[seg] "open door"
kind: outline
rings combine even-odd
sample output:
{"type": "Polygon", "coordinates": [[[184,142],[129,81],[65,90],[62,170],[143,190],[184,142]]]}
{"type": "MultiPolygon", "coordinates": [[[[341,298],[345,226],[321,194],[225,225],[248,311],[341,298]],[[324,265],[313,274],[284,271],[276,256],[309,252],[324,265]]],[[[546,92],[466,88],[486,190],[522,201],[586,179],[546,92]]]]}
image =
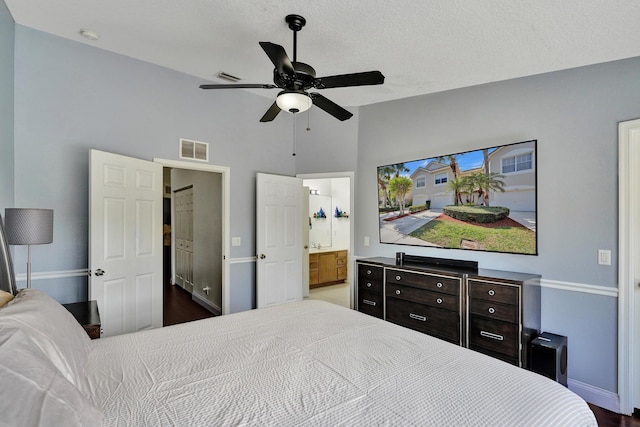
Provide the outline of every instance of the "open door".
{"type": "Polygon", "coordinates": [[[256,241],[257,257],[257,307],[260,308],[302,299],[302,257],[303,249],[302,226],[302,180],[299,178],[257,173],[257,205],[256,209],[257,225],[256,241]]]}
{"type": "Polygon", "coordinates": [[[302,280],[302,296],[305,298],[309,297],[309,234],[311,223],[309,208],[309,187],[303,187],[302,216],[302,235],[303,241],[302,280]]]}
{"type": "Polygon", "coordinates": [[[162,165],[156,163],[90,149],[89,232],[89,298],[98,302],[104,337],[159,327],[163,324],[163,264],[162,238],[163,234],[162,211],[162,165]]]}

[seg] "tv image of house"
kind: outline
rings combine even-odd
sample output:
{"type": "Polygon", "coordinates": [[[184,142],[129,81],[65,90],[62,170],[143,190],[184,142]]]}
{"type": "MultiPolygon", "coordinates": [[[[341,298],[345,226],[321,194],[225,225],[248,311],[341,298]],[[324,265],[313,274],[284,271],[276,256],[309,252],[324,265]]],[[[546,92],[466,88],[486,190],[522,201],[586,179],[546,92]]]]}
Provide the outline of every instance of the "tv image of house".
{"type": "Polygon", "coordinates": [[[378,167],[380,242],[386,243],[524,254],[537,254],[537,243],[536,140],[522,142],[378,167]]]}
{"type": "MultiPolygon", "coordinates": [[[[500,175],[504,184],[503,191],[490,190],[490,205],[506,207],[514,211],[536,211],[535,140],[521,143],[491,148],[488,154],[488,173],[494,172],[500,175]]],[[[426,166],[417,168],[410,176],[413,182],[412,193],[412,201],[414,206],[430,203],[430,208],[440,209],[445,206],[455,204],[454,193],[449,183],[456,178],[449,163],[445,160],[430,159],[426,166]]],[[[485,172],[484,164],[479,167],[458,171],[459,178],[485,172]]],[[[474,201],[478,204],[484,203],[484,196],[474,201]]],[[[462,156],[473,153],[464,153],[459,156],[462,156]]],[[[462,202],[469,202],[469,197],[462,202]]]]}

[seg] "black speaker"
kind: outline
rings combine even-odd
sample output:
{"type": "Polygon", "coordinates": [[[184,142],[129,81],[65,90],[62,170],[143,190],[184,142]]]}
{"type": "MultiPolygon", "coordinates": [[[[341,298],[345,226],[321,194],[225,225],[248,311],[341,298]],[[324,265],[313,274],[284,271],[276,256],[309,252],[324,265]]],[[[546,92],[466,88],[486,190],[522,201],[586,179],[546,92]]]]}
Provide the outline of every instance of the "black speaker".
{"type": "Polygon", "coordinates": [[[566,387],[567,383],[568,341],[567,337],[546,332],[545,331],[531,341],[530,348],[530,370],[552,379],[562,384],[566,387]]]}

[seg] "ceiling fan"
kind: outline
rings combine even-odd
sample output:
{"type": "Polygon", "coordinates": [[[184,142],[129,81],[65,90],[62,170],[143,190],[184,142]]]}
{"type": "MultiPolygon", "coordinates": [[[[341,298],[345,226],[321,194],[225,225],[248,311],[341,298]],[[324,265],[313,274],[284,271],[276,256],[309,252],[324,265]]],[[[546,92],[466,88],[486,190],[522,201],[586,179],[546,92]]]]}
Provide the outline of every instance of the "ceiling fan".
{"type": "Polygon", "coordinates": [[[286,16],[285,21],[293,32],[293,62],[289,58],[285,50],[282,46],[269,42],[258,42],[275,66],[273,80],[275,84],[204,84],[199,87],[205,89],[225,89],[236,88],[273,89],[277,88],[282,89],[275,101],[259,121],[263,122],[273,121],[280,111],[284,110],[294,114],[305,111],[313,104],[341,121],[349,119],[353,114],[317,92],[309,92],[308,89],[321,89],[380,84],[384,83],[384,77],[380,71],[373,71],[322,77],[317,77],[314,68],[307,64],[297,61],[297,34],[306,24],[306,19],[299,15],[292,14],[286,16]]]}

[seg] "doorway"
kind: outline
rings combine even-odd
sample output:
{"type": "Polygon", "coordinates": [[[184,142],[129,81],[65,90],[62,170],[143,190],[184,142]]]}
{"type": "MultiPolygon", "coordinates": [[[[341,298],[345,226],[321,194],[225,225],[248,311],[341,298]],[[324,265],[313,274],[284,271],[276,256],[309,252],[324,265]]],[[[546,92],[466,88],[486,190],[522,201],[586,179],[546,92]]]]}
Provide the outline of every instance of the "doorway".
{"type": "Polygon", "coordinates": [[[179,284],[183,281],[185,285],[180,287],[190,292],[194,300],[215,314],[228,314],[230,305],[229,278],[229,266],[230,194],[230,169],[225,167],[154,158],[154,162],[159,163],[169,172],[169,178],[165,178],[165,196],[169,196],[171,201],[170,220],[171,233],[169,239],[171,245],[169,267],[171,284],[179,284]],[[179,258],[177,244],[178,233],[183,244],[189,240],[183,241],[185,237],[192,236],[190,248],[183,248],[182,255],[192,255],[187,258],[179,258]],[[178,217],[176,209],[180,209],[180,214],[186,221],[180,221],[181,225],[177,225],[178,217]],[[183,202],[176,203],[176,191],[183,202]],[[187,281],[178,278],[178,272],[183,278],[188,277],[187,281]],[[180,265],[181,271],[177,272],[180,265]]]}
{"type": "MultiPolygon", "coordinates": [[[[331,265],[328,275],[335,275],[335,283],[328,281],[326,286],[310,287],[307,298],[323,300],[353,309],[354,281],[353,267],[354,227],[353,221],[354,193],[353,189],[354,181],[354,172],[338,172],[336,173],[298,174],[298,177],[303,179],[303,185],[309,190],[309,213],[308,218],[304,218],[304,223],[308,224],[309,240],[308,249],[310,257],[309,265],[310,269],[310,276],[315,274],[319,275],[328,268],[323,261],[321,266],[319,262],[328,259],[335,260],[335,266],[331,265]]],[[[316,278],[310,277],[313,283],[316,278]]]]}

